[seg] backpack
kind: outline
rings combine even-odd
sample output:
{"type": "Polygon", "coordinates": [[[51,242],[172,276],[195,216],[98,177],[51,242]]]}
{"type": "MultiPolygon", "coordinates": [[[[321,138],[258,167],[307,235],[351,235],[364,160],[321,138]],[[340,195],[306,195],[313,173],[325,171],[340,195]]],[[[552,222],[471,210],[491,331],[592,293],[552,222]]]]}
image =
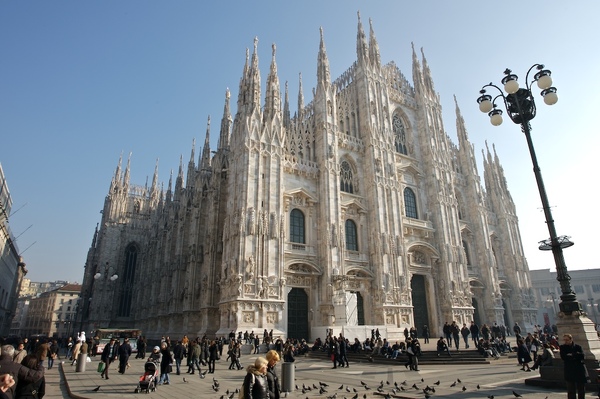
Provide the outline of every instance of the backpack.
{"type": "MultiPolygon", "coordinates": [[[[245,378],[243,382],[239,392],[238,399],[245,399],[245,378]]],[[[256,383],[255,382],[255,375],[252,373],[250,373],[252,377],[252,384],[256,383]]]]}

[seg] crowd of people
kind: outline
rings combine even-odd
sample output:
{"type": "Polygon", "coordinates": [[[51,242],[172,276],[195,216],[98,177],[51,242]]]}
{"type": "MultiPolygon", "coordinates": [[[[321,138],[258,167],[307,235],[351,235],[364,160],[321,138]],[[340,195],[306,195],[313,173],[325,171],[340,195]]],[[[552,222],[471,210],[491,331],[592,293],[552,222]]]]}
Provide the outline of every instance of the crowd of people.
{"type": "MultiPolygon", "coordinates": [[[[148,340],[142,336],[136,339],[137,352],[136,357],[154,363],[160,371],[159,385],[170,385],[170,373],[194,375],[198,373],[202,379],[207,373],[215,374],[216,362],[225,355],[229,370],[242,370],[242,345],[253,345],[250,353],[260,355],[247,368],[242,390],[245,398],[279,398],[280,388],[275,367],[279,361],[294,362],[296,357],[312,351],[325,351],[330,357],[333,369],[350,367],[347,353],[364,353],[372,362],[375,355],[402,361],[407,369],[419,371],[419,358],[422,354],[420,338],[429,343],[429,328],[423,325],[420,337],[417,328],[404,329],[404,340],[392,343],[375,328],[363,342],[357,338],[352,341],[340,334],[336,337],[330,329],[325,340],[317,338],[311,347],[305,340],[274,338],[272,330],[257,334],[252,331],[239,332],[231,331],[228,337],[209,338],[205,336],[190,340],[187,336],[173,342],[169,337],[162,337],[159,344],[151,348],[147,356],[148,340]]],[[[452,356],[452,347],[459,351],[461,343],[466,350],[472,346],[483,356],[497,358],[503,353],[515,351],[522,371],[529,371],[551,365],[556,353],[570,366],[565,372],[570,398],[580,392],[588,377],[583,366],[583,352],[579,345],[574,344],[571,336],[565,333],[563,346],[559,344],[556,331],[550,326],[536,327],[535,331],[525,334],[516,322],[510,334],[504,326],[484,324],[480,327],[474,322],[460,326],[455,322],[446,322],[436,345],[437,356],[452,356]],[[513,335],[516,342],[514,348],[507,340],[507,335],[513,335]]],[[[62,344],[54,339],[47,342],[24,339],[15,344],[1,345],[0,368],[0,399],[44,398],[45,390],[44,371],[52,368],[55,360],[60,359],[61,347],[65,358],[76,364],[79,354],[96,356],[99,340],[95,337],[86,339],[85,333],[79,333],[77,337],[64,340],[62,344]]],[[[111,363],[118,363],[118,372],[124,374],[129,367],[129,359],[133,352],[132,346],[128,338],[121,342],[113,337],[100,353],[101,377],[108,380],[111,363]]]]}

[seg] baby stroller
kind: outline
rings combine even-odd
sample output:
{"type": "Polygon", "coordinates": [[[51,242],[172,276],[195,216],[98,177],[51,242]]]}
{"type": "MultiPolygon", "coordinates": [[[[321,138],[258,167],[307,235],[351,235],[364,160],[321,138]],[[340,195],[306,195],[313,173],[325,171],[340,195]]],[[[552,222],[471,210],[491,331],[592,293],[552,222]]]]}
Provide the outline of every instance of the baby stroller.
{"type": "Polygon", "coordinates": [[[136,393],[143,392],[147,393],[156,391],[157,387],[158,367],[156,363],[150,361],[145,363],[144,368],[144,373],[139,379],[138,385],[134,392],[136,393]]]}

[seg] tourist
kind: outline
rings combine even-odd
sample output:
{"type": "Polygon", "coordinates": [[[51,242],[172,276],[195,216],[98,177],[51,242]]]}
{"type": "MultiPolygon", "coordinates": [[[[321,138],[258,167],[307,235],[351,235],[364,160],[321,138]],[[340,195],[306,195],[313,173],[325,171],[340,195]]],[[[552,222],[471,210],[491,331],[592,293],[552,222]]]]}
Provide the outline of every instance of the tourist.
{"type": "Polygon", "coordinates": [[[276,350],[271,350],[266,354],[266,358],[268,362],[267,367],[267,373],[266,373],[268,385],[269,395],[269,399],[280,399],[280,387],[275,367],[281,358],[276,350]]]}
{"type": "Polygon", "coordinates": [[[244,380],[242,389],[244,394],[243,399],[269,399],[269,394],[267,377],[266,377],[268,361],[263,357],[258,357],[252,365],[248,366],[247,370],[247,374],[244,380]]]}
{"type": "Polygon", "coordinates": [[[585,399],[585,383],[590,381],[584,361],[584,353],[582,347],[574,342],[571,334],[563,334],[563,340],[564,344],[560,346],[560,356],[564,363],[564,376],[567,386],[568,399],[576,399],[574,398],[585,399]]]}
{"type": "MultiPolygon", "coordinates": [[[[115,338],[111,338],[108,344],[106,344],[101,355],[101,361],[105,363],[105,367],[101,374],[101,378],[109,379],[108,372],[109,368],[113,361],[117,360],[119,348],[119,344],[115,338]]],[[[80,342],[77,343],[80,344],[80,342]]]]}

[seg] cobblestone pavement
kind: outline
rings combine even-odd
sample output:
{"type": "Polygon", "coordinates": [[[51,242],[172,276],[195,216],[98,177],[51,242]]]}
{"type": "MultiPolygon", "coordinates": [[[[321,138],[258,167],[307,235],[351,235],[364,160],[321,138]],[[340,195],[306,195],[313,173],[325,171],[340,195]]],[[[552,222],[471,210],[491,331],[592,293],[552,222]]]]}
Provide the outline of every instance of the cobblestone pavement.
{"type": "MultiPolygon", "coordinates": [[[[286,395],[290,398],[314,398],[361,399],[384,398],[386,393],[394,397],[414,399],[429,398],[488,398],[492,396],[496,399],[514,398],[513,391],[526,399],[565,398],[566,392],[534,387],[523,384],[525,379],[537,375],[520,371],[515,359],[504,358],[484,365],[423,365],[418,372],[406,370],[402,363],[394,365],[371,363],[351,363],[349,368],[331,369],[331,362],[301,357],[295,363],[295,386],[299,387],[286,395]],[[425,395],[422,390],[426,385],[436,390],[425,395]],[[382,394],[376,390],[383,381],[382,394]],[[327,391],[318,393],[321,386],[327,391]]],[[[98,399],[132,397],[147,394],[133,392],[142,373],[144,361],[140,359],[130,359],[131,366],[124,375],[116,373],[116,364],[111,365],[110,380],[102,379],[97,371],[99,358],[94,358],[91,363],[86,363],[86,371],[77,373],[68,361],[62,365],[65,377],[61,379],[56,366],[47,372],[47,398],[81,398],[98,399]]],[[[217,362],[216,374],[207,374],[203,380],[197,375],[171,373],[171,384],[158,387],[157,391],[149,394],[149,398],[212,398],[216,399],[237,398],[236,390],[241,386],[245,370],[228,370],[228,363],[223,359],[217,362]],[[213,377],[219,382],[218,392],[213,389],[213,377]]],[[[255,360],[255,356],[248,355],[242,358],[242,364],[246,366],[255,360]]],[[[281,363],[277,368],[281,373],[281,363]]]]}

